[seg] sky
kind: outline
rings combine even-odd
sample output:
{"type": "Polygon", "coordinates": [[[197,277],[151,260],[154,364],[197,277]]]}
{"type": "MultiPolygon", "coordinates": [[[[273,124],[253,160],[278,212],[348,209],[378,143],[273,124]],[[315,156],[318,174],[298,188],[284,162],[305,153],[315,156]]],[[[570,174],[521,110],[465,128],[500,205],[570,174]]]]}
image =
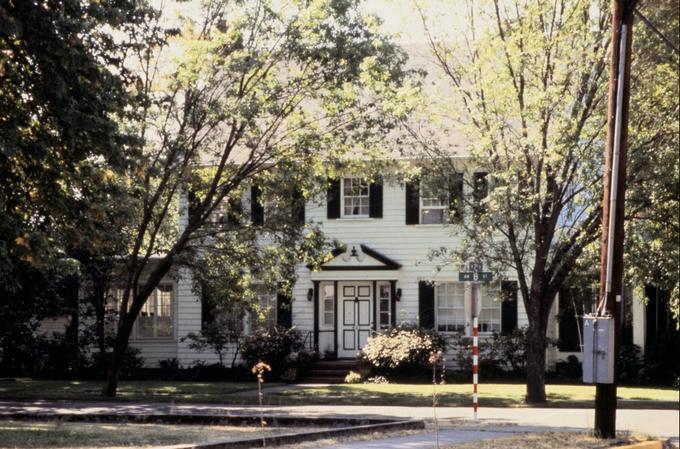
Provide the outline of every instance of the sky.
{"type": "MultiPolygon", "coordinates": [[[[422,44],[427,42],[420,16],[414,0],[363,0],[362,10],[378,17],[382,20],[382,29],[385,33],[397,36],[397,42],[405,45],[414,44],[422,44]]],[[[466,0],[418,0],[418,3],[429,16],[437,19],[430,22],[430,26],[436,35],[446,35],[449,30],[453,30],[463,25],[466,0]]],[[[174,17],[178,11],[190,16],[198,15],[200,0],[195,0],[179,3],[174,0],[152,0],[152,4],[157,7],[161,6],[169,13],[165,17],[174,17]]]]}

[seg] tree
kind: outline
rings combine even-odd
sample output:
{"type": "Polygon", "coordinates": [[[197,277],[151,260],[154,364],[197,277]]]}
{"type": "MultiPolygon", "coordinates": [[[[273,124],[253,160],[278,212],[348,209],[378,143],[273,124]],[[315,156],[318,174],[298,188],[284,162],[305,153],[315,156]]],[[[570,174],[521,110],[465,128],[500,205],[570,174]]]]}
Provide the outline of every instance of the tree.
{"type": "MultiPolygon", "coordinates": [[[[369,149],[391,126],[394,120],[389,100],[400,94],[399,85],[407,74],[402,68],[404,57],[390,41],[377,33],[377,19],[359,14],[356,0],[335,0],[295,1],[279,9],[270,1],[240,2],[224,0],[205,3],[198,18],[185,17],[181,35],[143,47],[137,56],[138,91],[147,100],[137,112],[139,120],[127,123],[145,143],[142,156],[129,176],[129,184],[135,188],[137,214],[123,233],[128,236],[129,247],[118,276],[125,290],[118,311],[119,320],[103,395],[115,396],[119,370],[134,322],[148,298],[166,273],[200,259],[205,248],[222,249],[218,254],[251,250],[266,256],[272,250],[264,243],[246,246],[238,236],[258,232],[253,225],[240,228],[238,203],[245,189],[257,183],[276,185],[276,192],[292,192],[296,186],[303,198],[309,198],[318,175],[346,154],[348,149],[369,149]],[[176,216],[187,217],[177,227],[176,216]],[[223,220],[228,226],[214,226],[223,220]]],[[[291,237],[304,243],[306,232],[276,229],[261,233],[276,244],[291,237]]],[[[224,270],[247,273],[253,268],[239,260],[227,260],[224,270]]],[[[161,14],[148,21],[145,30],[161,30],[161,14]]],[[[303,253],[289,263],[296,263],[305,257],[303,253]]]]}
{"type": "Polygon", "coordinates": [[[663,35],[673,41],[675,50],[667,45],[650,27],[641,21],[636,21],[636,26],[631,73],[631,93],[628,183],[626,202],[626,243],[625,262],[627,283],[641,287],[653,285],[670,293],[670,304],[677,323],[680,326],[680,271],[678,264],[680,257],[680,169],[678,155],[680,140],[678,73],[678,16],[680,12],[677,2],[664,1],[656,3],[653,8],[642,5],[640,10],[663,35]]]}
{"type": "Polygon", "coordinates": [[[110,245],[119,220],[124,220],[125,188],[116,175],[129,165],[128,150],[134,148],[136,139],[120,130],[119,123],[134,100],[127,88],[133,79],[122,63],[129,48],[127,38],[147,12],[144,1],[90,2],[77,0],[39,1],[5,1],[0,6],[0,290],[2,322],[13,324],[2,329],[12,329],[26,336],[33,335],[37,321],[49,314],[72,314],[73,306],[62,304],[55,285],[65,276],[77,273],[80,255],[105,252],[110,245]]]}
{"type": "Polygon", "coordinates": [[[420,11],[430,42],[430,50],[449,85],[448,96],[442,95],[450,106],[445,111],[455,128],[463,131],[469,143],[470,166],[464,167],[451,158],[451,149],[437,147],[429,137],[408,124],[411,134],[444,170],[486,172],[488,176],[476,176],[468,185],[473,194],[468,200],[468,215],[461,226],[465,237],[462,247],[439,254],[452,255],[456,261],[480,259],[502,277],[510,268],[516,275],[529,322],[527,333],[527,403],[545,403],[545,375],[546,329],[555,297],[585,247],[597,239],[600,220],[599,195],[601,184],[607,75],[608,20],[606,7],[579,0],[493,2],[487,9],[468,3],[466,30],[456,30],[461,42],[448,43],[435,36],[425,12],[420,11]]]}

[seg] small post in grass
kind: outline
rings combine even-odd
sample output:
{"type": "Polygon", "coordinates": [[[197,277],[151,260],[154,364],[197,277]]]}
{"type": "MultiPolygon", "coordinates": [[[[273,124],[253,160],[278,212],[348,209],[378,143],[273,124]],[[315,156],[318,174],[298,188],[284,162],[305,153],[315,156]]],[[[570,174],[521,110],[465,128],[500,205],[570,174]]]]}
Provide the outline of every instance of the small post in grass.
{"type": "Polygon", "coordinates": [[[437,393],[436,387],[437,383],[445,384],[445,360],[442,351],[431,352],[429,359],[429,362],[432,366],[433,373],[432,376],[433,390],[432,397],[433,415],[435,427],[436,443],[436,448],[439,449],[439,444],[438,423],[436,409],[438,402],[439,396],[437,393]],[[440,379],[438,383],[437,377],[437,368],[441,364],[440,379]]]}
{"type": "Polygon", "coordinates": [[[264,429],[267,423],[264,418],[263,411],[263,397],[262,386],[264,382],[264,375],[265,371],[271,371],[271,367],[264,362],[261,361],[252,367],[252,373],[256,374],[258,383],[258,397],[259,403],[260,421],[260,425],[262,432],[262,447],[266,447],[266,438],[265,434],[264,429]]]}

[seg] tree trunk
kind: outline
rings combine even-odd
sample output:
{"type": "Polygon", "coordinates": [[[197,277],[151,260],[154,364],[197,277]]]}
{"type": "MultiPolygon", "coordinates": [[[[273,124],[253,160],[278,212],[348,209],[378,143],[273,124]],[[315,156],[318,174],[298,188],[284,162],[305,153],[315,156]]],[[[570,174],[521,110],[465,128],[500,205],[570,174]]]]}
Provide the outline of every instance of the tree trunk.
{"type": "Polygon", "coordinates": [[[527,332],[526,361],[527,387],[526,402],[530,404],[546,403],[545,384],[545,365],[546,339],[545,330],[540,322],[541,318],[537,317],[530,320],[530,324],[527,332]]]}
{"type": "MultiPolygon", "coordinates": [[[[119,376],[120,370],[122,367],[126,350],[128,346],[128,339],[126,336],[123,340],[115,344],[107,370],[106,378],[106,382],[102,390],[102,396],[109,398],[116,398],[119,376]]],[[[119,339],[121,338],[119,334],[119,339]]]]}

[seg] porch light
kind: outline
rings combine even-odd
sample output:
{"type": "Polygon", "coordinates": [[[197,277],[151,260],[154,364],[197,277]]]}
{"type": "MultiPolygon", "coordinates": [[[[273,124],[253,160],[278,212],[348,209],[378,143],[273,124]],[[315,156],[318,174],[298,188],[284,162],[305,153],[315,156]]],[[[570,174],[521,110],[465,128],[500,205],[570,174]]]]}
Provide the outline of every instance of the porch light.
{"type": "Polygon", "coordinates": [[[314,294],[314,290],[313,288],[309,288],[307,294],[307,300],[312,302],[314,294]]]}
{"type": "Polygon", "coordinates": [[[395,300],[400,302],[402,294],[402,289],[400,288],[399,287],[396,291],[395,300]]]}
{"type": "Polygon", "coordinates": [[[350,253],[350,257],[355,257],[358,261],[358,254],[355,246],[353,246],[351,251],[350,253]]]}

